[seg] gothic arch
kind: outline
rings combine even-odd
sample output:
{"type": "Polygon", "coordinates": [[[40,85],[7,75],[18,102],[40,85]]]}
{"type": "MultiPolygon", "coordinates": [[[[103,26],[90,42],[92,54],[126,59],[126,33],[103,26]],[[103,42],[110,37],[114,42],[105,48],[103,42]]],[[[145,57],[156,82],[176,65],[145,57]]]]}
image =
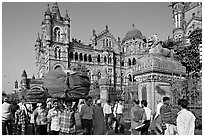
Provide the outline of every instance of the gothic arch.
{"type": "Polygon", "coordinates": [[[128,66],[131,66],[131,59],[129,57],[128,62],[128,66]]]}
{"type": "Polygon", "coordinates": [[[100,63],[100,53],[97,57],[97,62],[100,63]]]}
{"type": "Polygon", "coordinates": [[[53,28],[53,32],[54,36],[53,34],[54,40],[59,41],[60,41],[62,31],[60,27],[58,26],[57,26],[53,28]]]}
{"type": "Polygon", "coordinates": [[[92,58],[90,53],[88,56],[88,61],[91,62],[92,62],[92,58]]]}
{"type": "Polygon", "coordinates": [[[136,63],[136,59],[134,57],[133,60],[132,65],[135,65],[136,63]]]}
{"type": "Polygon", "coordinates": [[[87,54],[84,54],[84,60],[86,63],[87,59],[87,54]]]}
{"type": "Polygon", "coordinates": [[[79,55],[80,62],[81,61],[83,61],[83,56],[81,52],[79,55]]]}
{"type": "Polygon", "coordinates": [[[75,52],[75,60],[78,60],[78,54],[79,53],[75,52]]]}
{"type": "Polygon", "coordinates": [[[72,61],[74,57],[73,52],[70,52],[69,56],[72,61]]]}
{"type": "Polygon", "coordinates": [[[54,65],[53,68],[55,70],[60,70],[64,71],[65,69],[65,67],[61,64],[58,63],[54,65]]]}

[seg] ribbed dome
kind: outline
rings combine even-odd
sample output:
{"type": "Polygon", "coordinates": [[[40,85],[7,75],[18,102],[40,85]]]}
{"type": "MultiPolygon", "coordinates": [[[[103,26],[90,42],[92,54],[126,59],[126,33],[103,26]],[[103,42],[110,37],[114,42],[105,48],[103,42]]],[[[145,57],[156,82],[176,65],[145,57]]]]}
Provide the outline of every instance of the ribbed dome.
{"type": "Polygon", "coordinates": [[[143,35],[142,35],[141,31],[135,28],[134,29],[134,25],[133,23],[133,28],[126,33],[125,38],[126,40],[132,38],[136,38],[143,39],[143,35]]]}

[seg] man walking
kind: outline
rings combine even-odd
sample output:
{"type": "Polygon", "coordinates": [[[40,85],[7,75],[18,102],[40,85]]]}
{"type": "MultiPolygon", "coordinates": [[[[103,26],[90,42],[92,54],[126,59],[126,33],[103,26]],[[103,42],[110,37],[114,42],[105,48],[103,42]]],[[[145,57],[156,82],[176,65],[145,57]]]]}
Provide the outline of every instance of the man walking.
{"type": "Polygon", "coordinates": [[[142,107],[145,111],[146,116],[146,120],[142,123],[145,124],[141,131],[141,135],[148,135],[148,130],[150,126],[150,123],[152,119],[152,113],[151,109],[148,108],[147,105],[148,104],[146,100],[143,100],[141,101],[142,107]]]}
{"type": "Polygon", "coordinates": [[[9,102],[7,98],[4,98],[4,103],[2,105],[2,135],[7,135],[7,131],[8,131],[8,134],[11,135],[12,135],[12,127],[13,129],[12,125],[12,121],[13,117],[12,114],[13,116],[12,111],[12,106],[9,102]]]}
{"type": "Polygon", "coordinates": [[[133,135],[137,135],[141,134],[139,132],[139,130],[135,129],[137,127],[141,125],[146,119],[146,117],[145,110],[139,106],[139,101],[138,99],[134,99],[133,102],[134,105],[131,109],[131,134],[133,135]]]}
{"type": "Polygon", "coordinates": [[[110,123],[108,121],[108,117],[110,120],[110,114],[112,113],[112,109],[110,103],[112,102],[109,100],[108,99],[107,103],[104,104],[103,110],[105,117],[105,121],[106,129],[108,129],[109,131],[110,127],[110,123]]]}
{"type": "Polygon", "coordinates": [[[87,102],[82,106],[81,111],[79,115],[80,115],[80,120],[81,118],[82,124],[81,122],[83,129],[83,134],[86,135],[91,135],[92,133],[93,123],[92,119],[93,121],[93,109],[91,105],[92,103],[92,97],[88,96],[85,101],[87,102]]]}
{"type": "Polygon", "coordinates": [[[179,102],[178,106],[179,104],[181,108],[181,111],[178,112],[177,123],[177,129],[178,135],[194,135],[195,125],[195,117],[192,112],[188,111],[187,109],[188,105],[188,101],[185,99],[180,99],[179,102]]]}
{"type": "Polygon", "coordinates": [[[123,119],[123,115],[124,107],[122,103],[123,103],[122,100],[123,99],[120,99],[118,104],[117,102],[114,107],[114,115],[116,118],[115,133],[118,133],[118,129],[120,126],[120,132],[123,133],[124,133],[124,128],[122,123],[121,122],[122,117],[123,119]]]}
{"type": "Polygon", "coordinates": [[[54,108],[52,108],[52,109],[48,111],[47,120],[48,120],[47,131],[50,132],[51,135],[59,135],[60,127],[60,121],[59,117],[60,119],[61,110],[59,108],[59,104],[58,100],[54,100],[53,102],[54,108]]]}
{"type": "Polygon", "coordinates": [[[172,108],[170,104],[170,98],[168,97],[163,97],[163,101],[164,105],[162,105],[160,110],[161,118],[162,126],[164,135],[174,135],[175,133],[175,127],[173,119],[172,110],[172,108]]]}

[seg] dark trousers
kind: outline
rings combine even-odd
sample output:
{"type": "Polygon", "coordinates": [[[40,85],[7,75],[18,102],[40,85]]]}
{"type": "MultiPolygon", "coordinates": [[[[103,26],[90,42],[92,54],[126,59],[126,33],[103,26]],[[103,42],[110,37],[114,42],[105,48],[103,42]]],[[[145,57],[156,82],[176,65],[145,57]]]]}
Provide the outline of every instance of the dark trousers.
{"type": "Polygon", "coordinates": [[[39,135],[47,135],[47,125],[37,125],[37,131],[39,135]]]}
{"type": "Polygon", "coordinates": [[[18,124],[17,127],[16,132],[17,130],[16,134],[19,135],[26,135],[26,124],[18,124]]]}
{"type": "Polygon", "coordinates": [[[12,135],[13,133],[13,129],[12,131],[13,127],[12,124],[12,120],[4,120],[6,121],[2,120],[2,135],[7,135],[8,132],[8,135],[12,135]]]}
{"type": "Polygon", "coordinates": [[[50,131],[50,135],[59,135],[59,131],[50,131]]]}
{"type": "Polygon", "coordinates": [[[110,118],[110,114],[105,114],[105,120],[106,128],[109,129],[110,123],[108,121],[109,116],[110,118]]]}
{"type": "Polygon", "coordinates": [[[116,120],[115,133],[118,133],[118,129],[120,126],[120,132],[123,133],[124,133],[124,126],[120,123],[121,119],[123,116],[122,114],[116,114],[116,120]]]}
{"type": "Polygon", "coordinates": [[[33,135],[37,135],[38,134],[37,131],[37,125],[33,123],[30,124],[31,130],[31,134],[33,135]]]}
{"type": "Polygon", "coordinates": [[[92,120],[86,119],[82,119],[82,124],[84,128],[83,135],[91,135],[92,134],[92,130],[93,126],[92,120]]]}
{"type": "Polygon", "coordinates": [[[150,120],[147,120],[142,123],[145,124],[142,128],[141,131],[141,135],[148,135],[148,130],[150,126],[150,120]]]}

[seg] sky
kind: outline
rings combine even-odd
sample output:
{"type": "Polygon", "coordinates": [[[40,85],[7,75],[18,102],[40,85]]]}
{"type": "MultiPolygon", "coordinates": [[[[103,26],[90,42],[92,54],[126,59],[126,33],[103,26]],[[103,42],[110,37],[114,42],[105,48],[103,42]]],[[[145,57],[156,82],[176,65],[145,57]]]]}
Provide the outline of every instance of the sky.
{"type": "MultiPolygon", "coordinates": [[[[140,30],[144,36],[148,38],[150,35],[158,34],[160,40],[166,40],[168,36],[172,37],[173,23],[172,9],[168,6],[172,3],[168,2],[129,2],[94,2],[96,3],[88,2],[57,2],[60,9],[61,16],[65,17],[65,12],[67,9],[71,20],[71,38],[76,38],[81,40],[85,44],[89,44],[93,29],[95,29],[97,34],[104,30],[107,24],[110,31],[116,39],[119,37],[123,39],[128,31],[132,29],[132,24],[134,24],[136,28],[140,30]]],[[[50,4],[50,9],[54,2],[3,2],[2,5],[2,91],[9,93],[14,89],[14,83],[16,79],[20,83],[22,71],[26,70],[28,77],[32,77],[33,73],[36,77],[37,72],[37,68],[35,64],[35,51],[34,47],[38,32],[41,34],[41,23],[44,17],[44,13],[47,8],[47,4],[50,4]]]]}

